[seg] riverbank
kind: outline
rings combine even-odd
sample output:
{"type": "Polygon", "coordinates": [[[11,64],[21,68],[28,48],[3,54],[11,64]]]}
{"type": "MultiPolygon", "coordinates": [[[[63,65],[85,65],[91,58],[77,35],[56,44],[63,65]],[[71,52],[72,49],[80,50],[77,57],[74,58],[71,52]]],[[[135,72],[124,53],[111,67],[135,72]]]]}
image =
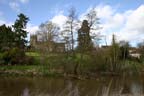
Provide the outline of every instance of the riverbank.
{"type": "Polygon", "coordinates": [[[57,72],[56,72],[53,70],[49,71],[47,68],[47,71],[45,66],[31,65],[16,65],[12,66],[8,65],[10,66],[1,66],[0,69],[0,75],[10,75],[25,76],[47,76],[45,75],[50,76],[54,76],[58,74],[62,74],[57,72]]]}
{"type": "Polygon", "coordinates": [[[23,63],[17,64],[12,64],[11,62],[7,64],[2,63],[0,67],[0,75],[5,75],[24,76],[37,76],[60,77],[58,76],[62,77],[80,79],[94,79],[100,76],[115,76],[132,75],[130,76],[136,75],[140,75],[144,73],[144,62],[142,61],[136,60],[138,59],[117,60],[117,62],[111,62],[111,60],[109,57],[109,61],[106,56],[107,55],[100,54],[102,55],[94,54],[83,54],[82,58],[80,53],[75,54],[75,56],[69,56],[65,54],[58,54],[54,53],[48,54],[44,54],[36,52],[26,52],[26,56],[30,58],[31,62],[22,64],[23,63]]]}
{"type": "Polygon", "coordinates": [[[113,77],[117,76],[119,77],[125,75],[143,75],[144,73],[144,72],[134,73],[124,73],[108,72],[102,72],[92,73],[82,74],[74,75],[76,74],[65,73],[61,70],[49,70],[45,67],[47,66],[30,65],[18,65],[12,66],[8,65],[10,66],[1,66],[0,69],[0,75],[3,76],[24,76],[39,77],[59,77],[70,78],[82,80],[87,79],[96,79],[101,76],[107,77],[108,76],[113,77]]]}

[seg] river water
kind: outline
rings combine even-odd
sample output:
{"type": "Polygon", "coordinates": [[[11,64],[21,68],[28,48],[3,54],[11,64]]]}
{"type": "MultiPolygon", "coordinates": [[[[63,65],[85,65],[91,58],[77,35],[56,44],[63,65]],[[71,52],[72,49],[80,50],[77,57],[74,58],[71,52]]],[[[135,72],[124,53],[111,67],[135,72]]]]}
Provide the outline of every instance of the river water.
{"type": "Polygon", "coordinates": [[[144,96],[144,79],[139,77],[133,78],[135,77],[101,77],[96,79],[86,80],[80,80],[61,78],[57,78],[39,77],[19,77],[1,76],[0,79],[0,96],[144,96]]]}

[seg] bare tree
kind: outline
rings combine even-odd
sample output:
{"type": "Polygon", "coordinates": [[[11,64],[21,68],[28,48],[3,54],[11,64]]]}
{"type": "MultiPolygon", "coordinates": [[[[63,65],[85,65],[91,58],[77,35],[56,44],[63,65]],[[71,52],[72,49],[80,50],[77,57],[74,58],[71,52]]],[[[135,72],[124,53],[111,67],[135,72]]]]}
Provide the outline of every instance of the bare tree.
{"type": "Polygon", "coordinates": [[[39,36],[39,41],[44,42],[45,42],[45,43],[47,46],[49,52],[52,51],[52,46],[53,42],[57,39],[58,35],[59,27],[55,24],[53,22],[49,21],[49,22],[44,23],[40,25],[39,29],[41,29],[37,32],[38,38],[39,36]]]}
{"type": "Polygon", "coordinates": [[[97,13],[95,9],[93,7],[86,15],[87,18],[89,23],[89,27],[92,28],[94,26],[96,25],[94,24],[99,24],[98,20],[99,22],[99,18],[97,17],[97,13]]]}
{"type": "Polygon", "coordinates": [[[94,44],[98,45],[100,40],[101,40],[102,36],[99,31],[101,31],[99,30],[103,28],[99,26],[100,24],[99,20],[100,22],[100,20],[97,15],[97,13],[95,9],[96,8],[91,8],[87,14],[86,13],[86,17],[88,21],[90,29],[91,39],[96,43],[94,44]],[[96,33],[96,31],[97,31],[97,32],[96,33]]]}
{"type": "Polygon", "coordinates": [[[65,35],[65,36],[68,40],[69,38],[70,44],[70,48],[73,53],[74,51],[74,44],[75,42],[74,37],[74,33],[77,26],[75,25],[77,25],[76,14],[76,9],[73,7],[72,6],[69,10],[69,13],[67,17],[66,23],[65,23],[63,32],[68,35],[65,35]]]}

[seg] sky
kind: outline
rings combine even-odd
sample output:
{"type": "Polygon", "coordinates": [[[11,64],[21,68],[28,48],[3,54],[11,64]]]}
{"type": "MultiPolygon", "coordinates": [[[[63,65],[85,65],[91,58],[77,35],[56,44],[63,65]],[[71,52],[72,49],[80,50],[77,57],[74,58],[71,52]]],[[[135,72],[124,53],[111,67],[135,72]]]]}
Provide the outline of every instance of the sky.
{"type": "MultiPolygon", "coordinates": [[[[82,20],[84,16],[91,8],[95,8],[96,11],[101,23],[102,29],[100,30],[100,34],[102,34],[105,38],[108,44],[112,43],[111,42],[112,34],[115,34],[118,41],[123,40],[129,41],[131,45],[136,46],[136,44],[144,40],[144,0],[0,0],[0,25],[4,24],[11,25],[13,24],[16,19],[18,14],[20,13],[24,13],[25,15],[29,17],[30,21],[29,21],[27,26],[27,30],[30,34],[34,34],[38,29],[38,26],[42,23],[47,21],[51,21],[58,24],[61,28],[64,23],[68,14],[68,9],[71,7],[75,7],[78,18],[82,20]]],[[[102,43],[104,44],[103,40],[105,39],[102,39],[102,43]]]]}

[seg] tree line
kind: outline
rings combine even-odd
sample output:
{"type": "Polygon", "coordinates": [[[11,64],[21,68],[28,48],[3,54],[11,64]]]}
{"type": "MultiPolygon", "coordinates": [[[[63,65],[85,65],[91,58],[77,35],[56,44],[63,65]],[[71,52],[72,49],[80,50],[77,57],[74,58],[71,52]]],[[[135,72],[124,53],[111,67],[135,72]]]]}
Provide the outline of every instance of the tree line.
{"type": "Polygon", "coordinates": [[[43,23],[39,26],[39,30],[37,31],[35,35],[37,35],[39,41],[47,42],[50,46],[50,42],[54,41],[55,42],[65,42],[66,48],[66,50],[71,51],[73,55],[74,51],[75,50],[81,48],[90,47],[92,47],[91,48],[95,46],[94,44],[98,44],[97,43],[101,38],[100,34],[99,34],[95,31],[98,31],[100,27],[99,26],[99,19],[95,10],[93,9],[90,10],[85,16],[86,20],[81,21],[77,19],[76,9],[72,7],[72,8],[69,9],[69,13],[66,20],[64,26],[63,24],[63,28],[61,28],[56,24],[51,21],[46,21],[48,22],[43,23]],[[88,46],[86,45],[87,43],[88,45],[88,46]]]}

